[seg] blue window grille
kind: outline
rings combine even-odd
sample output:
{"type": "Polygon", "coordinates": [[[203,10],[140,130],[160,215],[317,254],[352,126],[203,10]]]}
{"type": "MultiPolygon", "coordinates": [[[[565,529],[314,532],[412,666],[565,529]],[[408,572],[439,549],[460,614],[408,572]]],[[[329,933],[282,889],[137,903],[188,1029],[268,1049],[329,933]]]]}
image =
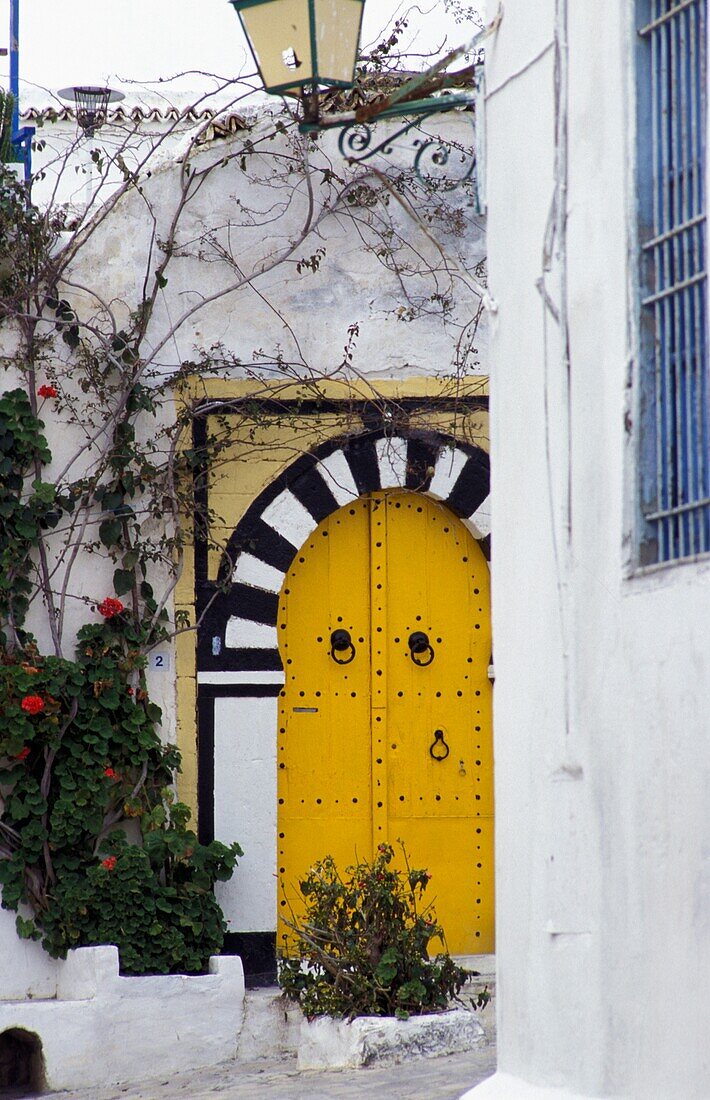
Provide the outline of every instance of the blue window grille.
{"type": "Polygon", "coordinates": [[[682,560],[710,551],[710,384],[708,362],[705,185],[706,109],[706,0],[642,0],[638,5],[638,165],[641,272],[641,535],[638,562],[643,565],[682,560]]]}

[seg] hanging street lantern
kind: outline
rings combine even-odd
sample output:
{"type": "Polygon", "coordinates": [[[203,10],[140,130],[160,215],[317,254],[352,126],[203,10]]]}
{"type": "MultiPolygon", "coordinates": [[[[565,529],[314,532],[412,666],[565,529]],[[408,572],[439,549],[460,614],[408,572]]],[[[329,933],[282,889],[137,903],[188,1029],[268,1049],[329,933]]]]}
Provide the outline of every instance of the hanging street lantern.
{"type": "Polygon", "coordinates": [[[317,121],[317,95],[321,88],[351,88],[354,81],[363,11],[365,0],[230,0],[239,17],[266,91],[272,94],[302,96],[305,114],[317,121]]]}
{"type": "Polygon", "coordinates": [[[85,86],[68,87],[59,91],[58,95],[65,100],[74,102],[77,124],[87,137],[92,137],[106,122],[108,103],[120,101],[125,98],[123,93],[103,86],[85,86]]]}

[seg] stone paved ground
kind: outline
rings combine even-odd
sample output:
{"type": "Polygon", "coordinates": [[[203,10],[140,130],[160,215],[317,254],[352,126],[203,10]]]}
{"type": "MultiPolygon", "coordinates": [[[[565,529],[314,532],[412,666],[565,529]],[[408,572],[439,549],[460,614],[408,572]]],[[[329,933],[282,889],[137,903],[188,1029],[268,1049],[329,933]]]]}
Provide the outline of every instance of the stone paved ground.
{"type": "Polygon", "coordinates": [[[430,1059],[416,1059],[400,1065],[344,1071],[297,1072],[295,1059],[246,1063],[223,1063],[211,1069],[134,1086],[51,1094],[58,1100],[252,1100],[278,1100],[339,1100],[343,1098],[369,1097],[375,1100],[455,1100],[467,1089],[482,1081],[495,1071],[496,1055],[494,1046],[486,1043],[470,1053],[453,1055],[430,1059]]]}

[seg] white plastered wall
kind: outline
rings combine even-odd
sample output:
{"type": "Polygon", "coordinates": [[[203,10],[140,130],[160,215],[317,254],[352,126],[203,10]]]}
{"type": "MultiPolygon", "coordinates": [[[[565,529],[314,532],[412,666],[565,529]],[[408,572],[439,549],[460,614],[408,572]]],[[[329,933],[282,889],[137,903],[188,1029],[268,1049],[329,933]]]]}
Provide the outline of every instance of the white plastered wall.
{"type": "Polygon", "coordinates": [[[276,754],[277,698],[215,698],[214,703],[214,750],[215,768],[214,813],[215,836],[224,843],[239,842],[245,853],[233,878],[217,885],[216,893],[230,931],[247,932],[271,931],[275,928],[277,899],[276,888],[276,754]]]}
{"type": "Polygon", "coordinates": [[[194,1070],[234,1057],[244,1014],[244,977],[240,958],[232,956],[210,958],[208,974],[195,976],[175,975],[120,977],[117,948],[109,945],[72,950],[65,961],[57,963],[51,995],[37,1000],[0,1001],[0,1033],[17,1027],[40,1037],[49,1089],[103,1088],[121,1082],[194,1070]]]}
{"type": "MultiPolygon", "coordinates": [[[[269,260],[291,240],[298,239],[309,205],[304,187],[295,177],[279,220],[258,217],[251,227],[239,210],[271,210],[276,192],[268,152],[288,156],[289,148],[280,137],[268,142],[267,156],[255,155],[242,173],[237,159],[247,139],[259,145],[274,128],[274,119],[262,111],[250,132],[201,146],[190,159],[195,172],[217,165],[208,183],[198,189],[181,216],[178,240],[196,242],[209,226],[235,222],[220,238],[223,245],[234,248],[243,272],[260,272],[254,285],[219,298],[218,291],[235,283],[234,269],[227,264],[188,256],[171,265],[165,293],[158,299],[148,339],[155,346],[176,319],[199,302],[207,303],[184,323],[157,360],[164,365],[195,360],[195,349],[222,345],[246,365],[231,372],[234,377],[251,377],[279,348],[286,362],[306,362],[305,370],[330,375],[341,361],[350,325],[358,324],[353,378],[400,379],[448,373],[455,369],[457,326],[470,323],[478,305],[464,274],[484,257],[484,219],[475,215],[475,199],[469,187],[447,193],[447,201],[460,212],[455,230],[432,226],[453,270],[463,274],[454,278],[453,324],[429,312],[407,321],[399,277],[379,260],[368,234],[342,211],[320,223],[293,259],[307,258],[317,247],[326,250],[317,271],[297,270],[291,261],[269,268],[269,260]],[[283,325],[274,310],[288,321],[283,325]]],[[[167,236],[170,219],[180,194],[179,165],[162,152],[150,178],[145,180],[141,194],[127,195],[79,259],[73,271],[76,283],[96,290],[96,272],[101,272],[100,288],[127,313],[139,301],[145,272],[153,262],[145,203],[153,205],[162,235],[167,236]]],[[[386,209],[397,236],[413,244],[426,263],[440,269],[442,254],[418,225],[415,210],[392,199],[386,209]]],[[[310,160],[314,176],[334,165],[351,177],[337,148],[337,136],[326,132],[310,160]]],[[[436,122],[440,135],[462,145],[472,142],[471,115],[451,113],[436,122]]],[[[468,373],[487,373],[485,318],[476,333],[477,353],[467,365],[468,373]]],[[[405,143],[398,143],[391,157],[402,169],[410,170],[411,158],[405,143]]],[[[433,284],[420,280],[413,271],[407,288],[412,295],[432,293],[433,284]]],[[[93,297],[72,292],[80,308],[95,309],[93,297]]],[[[365,167],[351,170],[360,173],[364,188],[371,184],[365,167]]],[[[364,208],[352,207],[360,218],[364,208]]]]}
{"type": "MultiPolygon", "coordinates": [[[[490,288],[498,309],[492,324],[492,458],[495,543],[493,598],[496,663],[495,738],[496,760],[499,1074],[472,1092],[476,1100],[535,1100],[588,1096],[662,1100],[703,1100],[710,1095],[707,977],[710,972],[710,838],[707,700],[710,684],[710,564],[704,561],[628,577],[627,517],[632,513],[634,424],[625,430],[631,355],[629,229],[634,195],[626,173],[634,150],[630,103],[631,4],[569,4],[569,105],[568,294],[571,360],[569,424],[558,329],[537,288],[553,191],[555,4],[507,0],[500,29],[487,48],[488,209],[490,288]],[[569,479],[571,540],[565,529],[569,479]]],[[[560,303],[559,266],[545,280],[553,302],[560,303]]]]}

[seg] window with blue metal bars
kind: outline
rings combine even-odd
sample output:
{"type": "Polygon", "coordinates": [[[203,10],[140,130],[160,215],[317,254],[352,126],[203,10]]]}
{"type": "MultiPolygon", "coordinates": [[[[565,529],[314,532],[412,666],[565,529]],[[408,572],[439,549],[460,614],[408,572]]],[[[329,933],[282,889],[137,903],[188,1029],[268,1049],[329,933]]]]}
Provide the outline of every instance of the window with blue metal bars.
{"type": "Polygon", "coordinates": [[[710,382],[708,365],[705,184],[706,118],[706,0],[642,0],[638,5],[638,160],[641,274],[641,451],[639,564],[644,565],[681,560],[710,552],[710,382]]]}

